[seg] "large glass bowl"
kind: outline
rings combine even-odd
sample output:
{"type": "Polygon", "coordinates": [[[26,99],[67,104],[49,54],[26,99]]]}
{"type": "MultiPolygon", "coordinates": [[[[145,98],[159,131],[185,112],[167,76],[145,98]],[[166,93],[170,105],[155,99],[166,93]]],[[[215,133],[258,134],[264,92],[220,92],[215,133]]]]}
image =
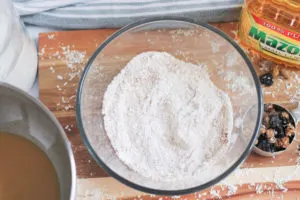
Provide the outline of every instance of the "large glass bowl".
{"type": "Polygon", "coordinates": [[[195,23],[191,20],[174,18],[156,18],[154,19],[147,19],[130,25],[118,31],[105,41],[96,51],[90,59],[81,77],[77,98],[77,119],[82,137],[89,151],[100,166],[109,174],[121,182],[136,189],[150,193],[166,195],[175,195],[189,193],[204,189],[217,183],[228,175],[243,162],[251,150],[258,131],[262,113],[262,98],[260,85],[254,69],[249,60],[241,48],[222,32],[208,25],[195,23]],[[234,115],[234,126],[229,151],[212,167],[214,172],[186,184],[189,181],[159,182],[151,179],[128,168],[117,156],[106,134],[101,112],[103,96],[109,83],[134,56],[147,51],[159,51],[166,52],[186,62],[206,64],[211,78],[215,85],[227,93],[231,99],[234,115]]]}

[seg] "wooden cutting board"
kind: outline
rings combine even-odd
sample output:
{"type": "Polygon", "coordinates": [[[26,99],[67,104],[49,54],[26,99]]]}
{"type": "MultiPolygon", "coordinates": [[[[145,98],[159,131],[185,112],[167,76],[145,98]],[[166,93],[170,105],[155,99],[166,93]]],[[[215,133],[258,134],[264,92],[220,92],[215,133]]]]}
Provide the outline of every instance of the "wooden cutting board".
{"type": "MultiPolygon", "coordinates": [[[[142,194],[144,199],[155,198],[159,199],[160,197],[147,196],[125,186],[110,177],[100,168],[89,154],[80,137],[75,115],[75,98],[79,80],[82,71],[89,58],[99,45],[116,30],[110,29],[102,29],[100,30],[92,30],[72,31],[43,33],[39,35],[39,84],[40,100],[53,112],[64,128],[72,145],[76,163],[78,180],[78,199],[109,199],[114,197],[125,199],[131,199],[142,194]]],[[[300,172],[296,164],[299,154],[295,145],[290,150],[275,158],[269,158],[261,157],[255,154],[251,154],[241,167],[240,174],[235,174],[230,176],[226,179],[226,183],[234,184],[239,184],[236,192],[228,197],[229,191],[236,188],[220,185],[208,190],[198,193],[184,196],[183,198],[190,199],[217,199],[220,197],[234,199],[272,199],[284,197],[294,199],[300,195],[300,172]],[[291,174],[292,177],[287,180],[281,180],[282,183],[273,184],[273,179],[265,178],[275,175],[291,174]],[[284,188],[288,188],[286,192],[283,192],[284,188]]],[[[280,86],[276,89],[266,88],[264,97],[266,102],[275,102],[281,104],[287,103],[291,98],[290,93],[297,95],[297,87],[293,86],[288,88],[290,92],[288,96],[284,91],[290,82],[295,83],[300,72],[294,69],[289,71],[292,78],[289,80],[283,80],[280,86]]],[[[236,23],[213,24],[234,39],[237,28],[236,23]]],[[[256,65],[257,72],[260,73],[259,65],[256,65]]]]}

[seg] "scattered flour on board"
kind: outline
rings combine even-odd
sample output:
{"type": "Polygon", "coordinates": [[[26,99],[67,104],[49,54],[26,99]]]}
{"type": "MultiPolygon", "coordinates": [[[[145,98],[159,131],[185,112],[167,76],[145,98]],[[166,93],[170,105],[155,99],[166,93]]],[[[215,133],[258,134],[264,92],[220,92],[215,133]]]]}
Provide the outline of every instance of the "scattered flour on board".
{"type": "Polygon", "coordinates": [[[84,51],[72,50],[71,51],[70,46],[62,46],[61,49],[62,49],[62,53],[65,57],[65,60],[68,68],[73,69],[75,67],[79,67],[75,65],[77,64],[81,64],[84,61],[86,56],[86,52],[84,51]]]}
{"type": "MultiPolygon", "coordinates": [[[[62,82],[54,86],[59,91],[61,98],[56,104],[57,110],[68,111],[74,108],[76,96],[77,87],[77,82],[81,75],[84,65],[87,60],[86,51],[82,51],[76,50],[74,45],[60,45],[60,50],[48,55],[49,62],[51,65],[48,70],[54,75],[57,80],[62,82]],[[56,70],[55,67],[56,63],[55,60],[62,61],[66,64],[67,68],[62,74],[60,69],[56,70]],[[66,91],[69,91],[72,89],[75,94],[71,95],[66,91]]],[[[39,51],[39,56],[44,59],[47,51],[52,49],[46,45],[39,51]]],[[[72,127],[73,129],[73,124],[69,124],[65,130],[71,133],[72,127]]],[[[55,39],[54,34],[47,35],[50,40],[55,39]]]]}
{"type": "Polygon", "coordinates": [[[127,166],[144,176],[161,181],[194,180],[201,178],[205,174],[214,174],[214,164],[227,150],[233,126],[233,114],[231,103],[228,95],[214,85],[209,78],[208,74],[203,66],[183,62],[166,53],[156,52],[145,52],[134,57],[113,80],[107,88],[104,96],[103,109],[105,129],[118,156],[127,166]]]}
{"type": "Polygon", "coordinates": [[[63,80],[63,77],[61,75],[57,75],[57,79],[59,80],[63,80]]]}
{"type": "Polygon", "coordinates": [[[211,197],[219,199],[223,198],[222,197],[220,194],[220,190],[215,190],[214,187],[211,187],[210,192],[211,197]]]}
{"type": "Polygon", "coordinates": [[[53,40],[55,38],[55,34],[50,34],[47,36],[49,40],[53,40]]]}

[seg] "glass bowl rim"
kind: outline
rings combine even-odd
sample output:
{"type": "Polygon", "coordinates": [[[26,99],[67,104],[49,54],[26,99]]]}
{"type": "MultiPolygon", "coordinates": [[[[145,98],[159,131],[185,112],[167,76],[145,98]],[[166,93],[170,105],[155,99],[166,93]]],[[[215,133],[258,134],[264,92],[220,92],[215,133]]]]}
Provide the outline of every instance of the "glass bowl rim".
{"type": "Polygon", "coordinates": [[[152,18],[147,18],[128,25],[122,28],[115,32],[107,39],[100,45],[90,58],[86,65],[85,69],[84,69],[80,79],[79,84],[77,91],[76,104],[76,116],[77,122],[82,139],[89,152],[92,156],[96,162],[105,172],[125,185],[143,192],[159,195],[181,195],[188,194],[200,191],[208,188],[216,184],[222,180],[230,174],[239,166],[240,166],[247,157],[251,151],[258,133],[260,126],[262,118],[262,111],[263,105],[262,92],[259,80],[251,62],[242,49],[230,38],[224,33],[220,30],[208,24],[204,23],[197,22],[191,19],[182,17],[154,17],[152,18]],[[236,50],[241,55],[249,69],[252,75],[253,80],[255,84],[258,99],[258,111],[256,123],[254,131],[250,141],[247,147],[238,160],[225,171],[221,174],[208,182],[194,187],[184,189],[174,190],[165,190],[155,189],[139,185],[133,182],[128,180],[112,170],[105,163],[97,154],[90,143],[84,129],[83,125],[83,121],[81,117],[81,96],[86,77],[94,61],[101,51],[112,41],[126,32],[141,25],[147,24],[155,22],[160,22],[163,21],[176,21],[193,24],[207,29],[215,33],[220,36],[232,45],[236,50]]]}

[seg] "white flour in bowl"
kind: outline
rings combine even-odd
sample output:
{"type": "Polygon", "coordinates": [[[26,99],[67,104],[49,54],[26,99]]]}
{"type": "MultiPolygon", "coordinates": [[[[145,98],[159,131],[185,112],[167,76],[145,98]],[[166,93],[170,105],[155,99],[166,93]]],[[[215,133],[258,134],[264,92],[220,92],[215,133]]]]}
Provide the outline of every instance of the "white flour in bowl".
{"type": "Polygon", "coordinates": [[[233,124],[233,114],[231,102],[227,94],[215,86],[210,79],[205,67],[181,61],[166,53],[158,52],[145,52],[134,57],[118,75],[112,81],[105,92],[103,104],[104,125],[110,141],[118,156],[128,167],[144,176],[160,181],[167,181],[178,180],[188,177],[196,177],[205,170],[209,169],[213,170],[212,165],[227,151],[233,124]]]}

